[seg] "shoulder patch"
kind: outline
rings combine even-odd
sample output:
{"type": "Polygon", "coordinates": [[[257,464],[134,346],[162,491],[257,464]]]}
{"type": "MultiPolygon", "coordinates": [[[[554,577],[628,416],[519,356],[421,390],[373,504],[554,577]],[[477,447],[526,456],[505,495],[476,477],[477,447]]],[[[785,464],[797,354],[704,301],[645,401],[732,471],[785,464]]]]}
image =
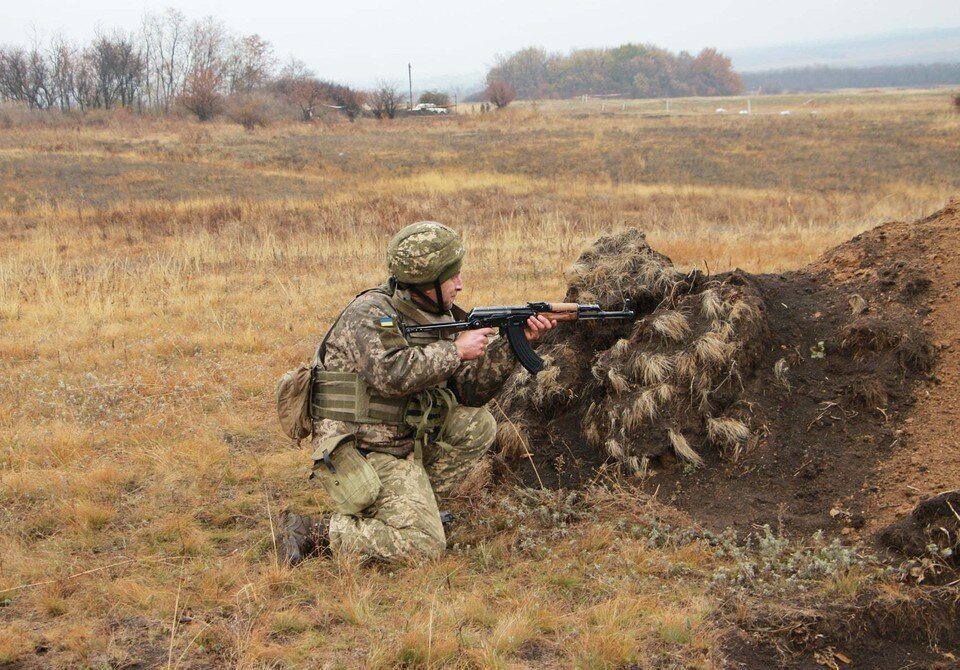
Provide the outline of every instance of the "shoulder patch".
{"type": "Polygon", "coordinates": [[[395,321],[393,317],[385,316],[379,318],[378,323],[381,328],[391,328],[395,327],[395,321]]]}

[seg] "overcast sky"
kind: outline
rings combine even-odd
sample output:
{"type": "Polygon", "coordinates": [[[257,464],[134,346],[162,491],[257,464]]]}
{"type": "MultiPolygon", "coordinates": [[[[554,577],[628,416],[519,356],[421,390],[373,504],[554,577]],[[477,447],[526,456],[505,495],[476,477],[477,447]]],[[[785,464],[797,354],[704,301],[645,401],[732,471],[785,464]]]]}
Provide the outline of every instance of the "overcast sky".
{"type": "Polygon", "coordinates": [[[240,34],[258,34],[272,43],[280,60],[294,56],[305,62],[322,77],[356,85],[369,85],[378,79],[406,82],[406,63],[410,62],[420,80],[457,75],[483,74],[497,56],[533,45],[564,52],[574,48],[612,46],[627,42],[651,43],[676,51],[683,49],[694,53],[707,46],[730,49],[870,35],[885,32],[960,26],[960,0],[809,0],[785,2],[766,0],[471,0],[408,0],[400,2],[381,0],[233,0],[153,1],[117,0],[4,0],[0,15],[0,44],[27,44],[35,33],[45,40],[55,32],[84,43],[98,30],[137,29],[143,16],[174,7],[193,20],[209,15],[220,18],[231,31],[240,34]]]}

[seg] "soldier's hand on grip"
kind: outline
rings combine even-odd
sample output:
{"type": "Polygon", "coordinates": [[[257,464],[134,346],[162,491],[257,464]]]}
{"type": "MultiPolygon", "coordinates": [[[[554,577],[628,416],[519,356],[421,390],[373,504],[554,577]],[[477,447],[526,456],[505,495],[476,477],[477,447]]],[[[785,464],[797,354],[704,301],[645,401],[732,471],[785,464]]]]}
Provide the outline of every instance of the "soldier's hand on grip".
{"type": "Polygon", "coordinates": [[[492,328],[481,328],[474,330],[467,330],[460,333],[457,337],[455,341],[457,352],[461,360],[468,361],[476,359],[484,355],[487,344],[487,338],[496,331],[492,328]]]}
{"type": "Polygon", "coordinates": [[[524,329],[524,333],[528,342],[533,343],[539,341],[544,332],[555,327],[557,322],[542,315],[529,316],[524,329]]]}

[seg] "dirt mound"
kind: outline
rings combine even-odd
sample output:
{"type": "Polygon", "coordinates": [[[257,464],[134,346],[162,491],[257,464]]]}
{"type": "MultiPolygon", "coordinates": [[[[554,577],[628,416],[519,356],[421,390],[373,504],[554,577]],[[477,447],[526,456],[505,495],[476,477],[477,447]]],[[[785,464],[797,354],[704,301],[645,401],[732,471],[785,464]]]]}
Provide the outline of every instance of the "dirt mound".
{"type": "Polygon", "coordinates": [[[960,548],[960,490],[943,493],[921,501],[910,515],[889,525],[880,532],[878,538],[882,545],[904,556],[914,559],[910,570],[917,580],[940,581],[952,578],[960,563],[958,552],[960,548]]]}
{"type": "Polygon", "coordinates": [[[594,323],[554,330],[539,349],[549,366],[536,378],[520,372],[506,389],[502,406],[511,420],[500,427],[501,452],[528,485],[577,487],[612,469],[636,476],[639,485],[684,510],[709,529],[732,526],[747,532],[765,523],[789,533],[808,533],[820,528],[854,537],[880,528],[908,513],[919,498],[955,487],[960,480],[960,458],[957,453],[958,309],[960,218],[956,204],[923,221],[882,225],[832,250],[804,270],[777,275],[752,275],[739,271],[707,277],[679,272],[635,230],[599,239],[571,268],[567,301],[598,302],[610,310],[630,298],[638,311],[637,323],[594,323]]]}
{"type": "Polygon", "coordinates": [[[958,667],[954,655],[945,652],[960,645],[960,629],[955,625],[960,609],[954,589],[932,588],[921,592],[912,592],[910,597],[884,591],[867,589],[851,602],[829,601],[813,595],[796,602],[753,599],[739,604],[738,631],[725,645],[729,654],[739,662],[739,667],[771,668],[776,667],[807,668],[905,668],[909,667],[946,669],[958,667]]]}

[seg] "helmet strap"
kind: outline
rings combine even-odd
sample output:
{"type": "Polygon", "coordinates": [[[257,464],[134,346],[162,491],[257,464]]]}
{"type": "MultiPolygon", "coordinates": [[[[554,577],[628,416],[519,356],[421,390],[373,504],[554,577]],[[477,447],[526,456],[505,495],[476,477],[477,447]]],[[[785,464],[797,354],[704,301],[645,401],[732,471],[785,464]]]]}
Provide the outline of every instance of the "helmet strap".
{"type": "Polygon", "coordinates": [[[447,312],[442,303],[442,294],[439,280],[434,280],[433,287],[436,294],[436,298],[432,298],[428,295],[416,285],[398,282],[395,278],[391,278],[395,285],[399,288],[408,290],[422,301],[429,312],[439,316],[445,315],[447,312]]]}

